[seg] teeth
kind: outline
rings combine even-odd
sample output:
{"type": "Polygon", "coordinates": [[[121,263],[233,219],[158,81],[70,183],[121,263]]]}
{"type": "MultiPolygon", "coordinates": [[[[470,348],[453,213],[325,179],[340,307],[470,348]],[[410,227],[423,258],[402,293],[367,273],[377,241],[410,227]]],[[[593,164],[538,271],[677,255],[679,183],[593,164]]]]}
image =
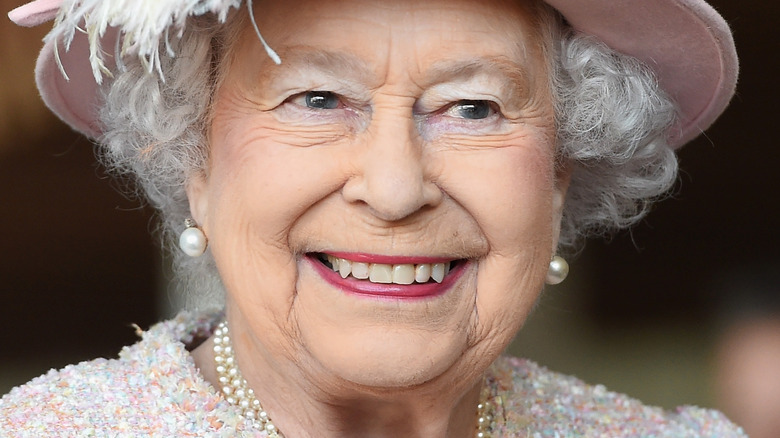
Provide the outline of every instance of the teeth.
{"type": "MultiPolygon", "coordinates": [[[[352,269],[352,265],[350,261],[345,259],[337,259],[339,260],[338,267],[338,271],[343,279],[350,275],[352,269]]],[[[334,264],[334,270],[335,268],[336,264],[335,266],[334,264]]]]}
{"type": "Polygon", "coordinates": [[[328,255],[326,259],[331,266],[334,272],[338,272],[342,278],[346,278],[350,275],[357,279],[367,279],[371,282],[385,284],[391,283],[405,285],[415,283],[425,283],[432,279],[438,283],[441,283],[450,270],[451,262],[428,264],[398,264],[394,265],[388,264],[356,262],[328,255]]]}
{"type": "Polygon", "coordinates": [[[371,264],[369,272],[370,270],[369,280],[374,283],[379,283],[388,284],[393,282],[393,271],[392,265],[382,264],[371,264]]]}
{"type": "Polygon", "coordinates": [[[438,283],[441,283],[444,277],[445,273],[445,267],[443,263],[436,263],[432,265],[432,267],[431,278],[438,283]]]}
{"type": "Polygon", "coordinates": [[[393,279],[392,277],[393,283],[400,284],[412,284],[415,280],[415,266],[411,264],[400,264],[398,265],[393,265],[392,267],[393,279]]]}
{"type": "Polygon", "coordinates": [[[415,281],[419,283],[427,282],[431,275],[431,264],[421,264],[416,266],[415,271],[415,281]]]}
{"type": "MultiPolygon", "coordinates": [[[[339,270],[340,261],[343,260],[330,255],[327,255],[327,260],[332,266],[335,271],[339,270]]],[[[348,263],[350,262],[346,260],[345,260],[344,261],[348,263]]]]}
{"type": "Polygon", "coordinates": [[[369,279],[369,266],[367,263],[357,262],[352,262],[352,276],[358,279],[369,279]]]}

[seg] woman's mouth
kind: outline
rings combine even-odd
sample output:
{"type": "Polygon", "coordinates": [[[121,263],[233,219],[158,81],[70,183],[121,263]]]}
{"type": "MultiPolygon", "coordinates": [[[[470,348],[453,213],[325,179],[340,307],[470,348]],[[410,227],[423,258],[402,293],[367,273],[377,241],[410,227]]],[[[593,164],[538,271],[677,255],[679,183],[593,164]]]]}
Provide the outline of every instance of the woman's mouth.
{"type": "Polygon", "coordinates": [[[417,264],[407,263],[396,264],[378,263],[371,263],[351,260],[319,252],[318,258],[321,262],[339,274],[343,278],[350,277],[361,280],[367,280],[373,283],[408,285],[414,283],[426,283],[432,280],[440,284],[453,266],[458,261],[450,261],[435,263],[421,263],[417,264]]]}
{"type": "Polygon", "coordinates": [[[418,257],[414,258],[391,256],[376,256],[361,254],[310,253],[306,256],[325,280],[347,292],[397,298],[411,298],[438,295],[450,288],[464,270],[467,261],[462,259],[451,259],[418,257]]]}

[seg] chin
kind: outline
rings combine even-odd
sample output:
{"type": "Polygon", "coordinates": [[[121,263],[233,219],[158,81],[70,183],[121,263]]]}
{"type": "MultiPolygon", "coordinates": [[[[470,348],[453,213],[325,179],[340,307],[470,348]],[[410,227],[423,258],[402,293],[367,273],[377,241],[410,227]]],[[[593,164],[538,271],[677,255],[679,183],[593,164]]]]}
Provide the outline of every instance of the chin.
{"type": "Polygon", "coordinates": [[[425,384],[444,374],[462,359],[466,344],[465,337],[454,336],[422,343],[420,334],[413,331],[390,330],[377,327],[358,334],[354,333],[327,333],[337,339],[328,346],[319,344],[310,348],[310,352],[328,372],[346,381],[365,387],[392,389],[401,389],[425,384]]]}
{"type": "Polygon", "coordinates": [[[312,360],[327,373],[357,385],[378,388],[405,388],[424,384],[440,376],[464,359],[464,355],[469,349],[469,340],[473,338],[477,264],[465,261],[453,262],[445,277],[434,284],[425,281],[418,284],[402,285],[386,283],[347,284],[341,276],[335,275],[332,264],[322,261],[322,257],[308,255],[299,261],[299,279],[296,292],[295,311],[301,346],[312,360]]]}

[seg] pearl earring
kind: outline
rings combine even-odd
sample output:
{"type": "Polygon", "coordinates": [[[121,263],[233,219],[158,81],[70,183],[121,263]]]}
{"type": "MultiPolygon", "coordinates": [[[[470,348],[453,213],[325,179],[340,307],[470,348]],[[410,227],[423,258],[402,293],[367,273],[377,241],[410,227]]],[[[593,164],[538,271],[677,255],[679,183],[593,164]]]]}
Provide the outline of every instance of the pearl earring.
{"type": "Polygon", "coordinates": [[[563,282],[566,278],[569,272],[569,266],[565,259],[557,255],[555,255],[551,260],[549,264],[548,271],[546,277],[546,283],[551,285],[555,285],[563,282]]]}
{"type": "Polygon", "coordinates": [[[179,246],[184,253],[191,257],[197,257],[202,255],[205,251],[208,244],[208,240],[203,232],[192,219],[186,219],[185,222],[186,229],[181,233],[179,241],[179,246]]]}

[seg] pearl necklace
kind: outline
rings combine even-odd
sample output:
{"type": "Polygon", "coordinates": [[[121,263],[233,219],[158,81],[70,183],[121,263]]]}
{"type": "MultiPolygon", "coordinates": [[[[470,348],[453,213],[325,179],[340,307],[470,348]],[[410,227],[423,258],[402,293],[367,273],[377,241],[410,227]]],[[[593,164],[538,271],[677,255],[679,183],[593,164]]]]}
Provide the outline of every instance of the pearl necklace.
{"type": "MultiPolygon", "coordinates": [[[[239,408],[241,417],[246,418],[257,429],[266,431],[270,438],[284,438],[283,434],[275,426],[239,370],[232,346],[226,321],[219,324],[214,333],[214,345],[213,349],[218,379],[227,402],[239,408]]],[[[491,402],[488,388],[483,388],[481,392],[480,401],[477,407],[477,426],[475,438],[490,438],[494,423],[495,403],[491,402]]]]}

